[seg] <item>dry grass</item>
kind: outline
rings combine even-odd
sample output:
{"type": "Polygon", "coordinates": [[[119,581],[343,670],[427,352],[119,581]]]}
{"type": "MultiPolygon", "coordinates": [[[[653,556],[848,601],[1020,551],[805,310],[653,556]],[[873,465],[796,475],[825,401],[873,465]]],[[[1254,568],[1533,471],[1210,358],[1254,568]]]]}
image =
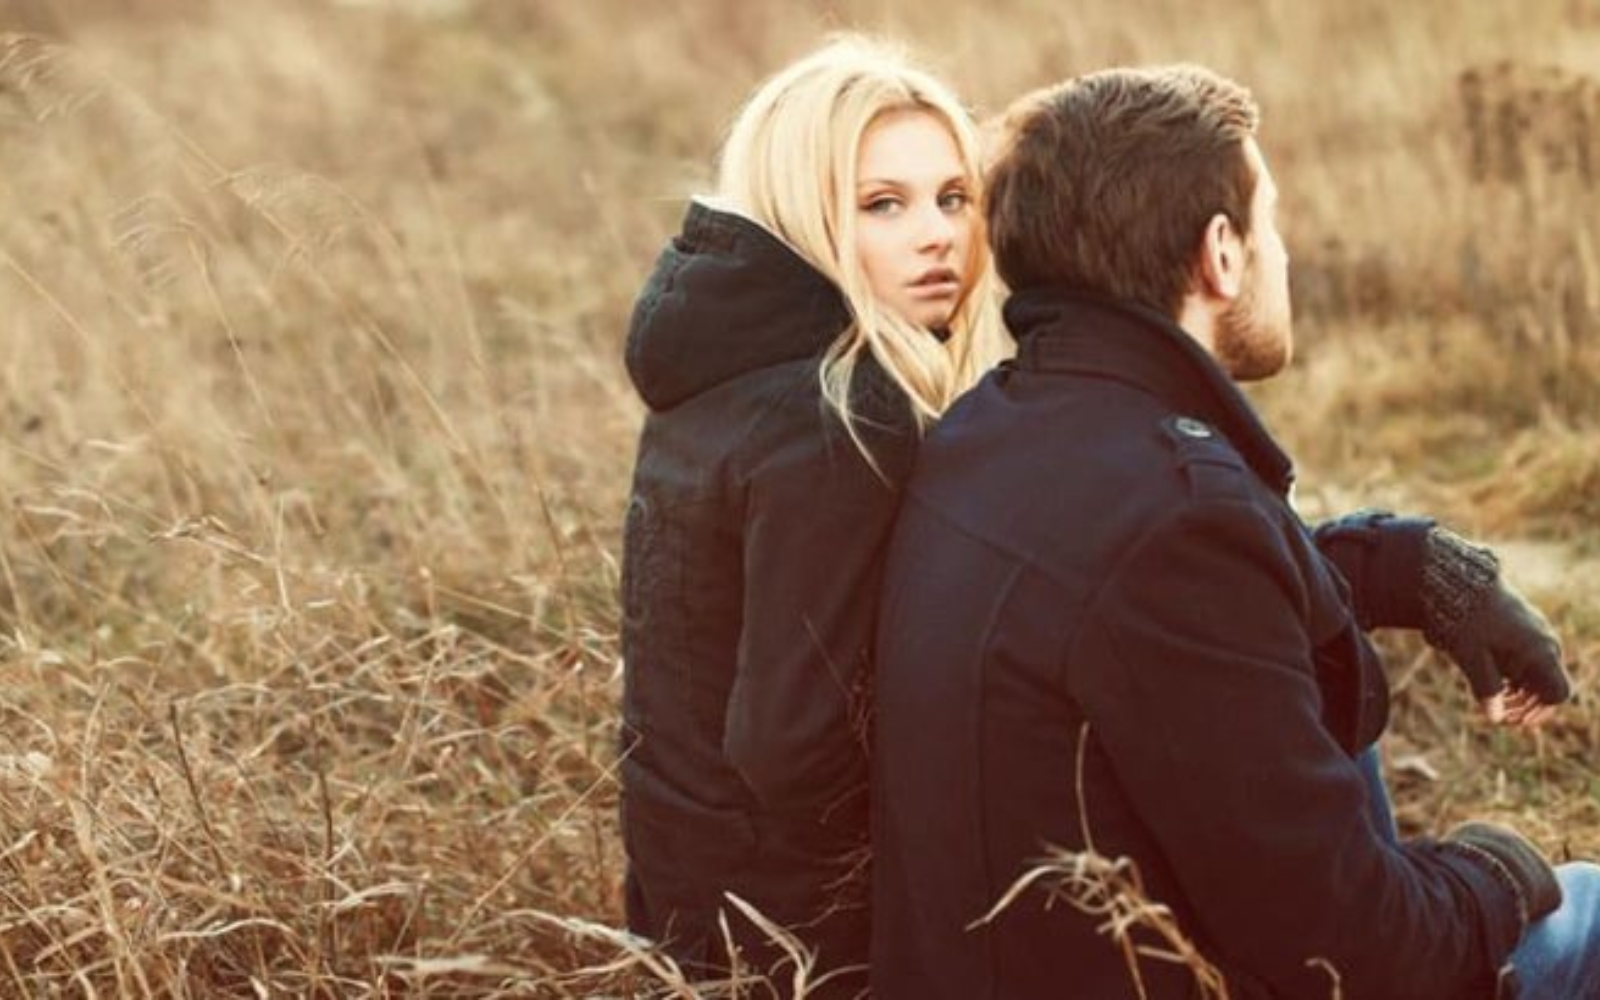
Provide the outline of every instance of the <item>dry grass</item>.
{"type": "Polygon", "coordinates": [[[841,25],[904,34],[988,113],[1025,88],[1110,62],[1192,58],[1249,80],[1261,97],[1296,263],[1304,364],[1261,398],[1305,466],[1308,507],[1384,499],[1443,512],[1466,528],[1524,545],[1525,567],[1571,640],[1583,702],[1534,742],[1475,725],[1452,673],[1402,642],[1394,776],[1404,825],[1434,830],[1468,814],[1515,820],[1551,849],[1600,854],[1591,760],[1600,740],[1594,664],[1600,619],[1589,578],[1597,535],[1594,405],[1600,372],[1594,130],[1598,23],[1564,0],[1471,7],[1240,0],[1197,20],[1187,4],[923,3],[584,3],[14,0],[1,5],[0,164],[0,924],[0,996],[593,996],[705,992],[616,927],[621,855],[615,834],[616,534],[639,411],[619,368],[620,343],[633,290],[689,193],[704,186],[720,125],[759,75],[841,25]]]}

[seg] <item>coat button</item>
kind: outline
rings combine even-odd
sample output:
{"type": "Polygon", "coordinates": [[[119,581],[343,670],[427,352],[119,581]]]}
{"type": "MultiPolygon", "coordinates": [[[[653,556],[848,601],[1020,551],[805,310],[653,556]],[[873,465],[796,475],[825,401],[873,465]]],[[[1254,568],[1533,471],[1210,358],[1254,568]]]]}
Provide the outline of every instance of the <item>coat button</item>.
{"type": "Polygon", "coordinates": [[[1177,431],[1186,436],[1197,439],[1206,439],[1213,436],[1213,431],[1208,425],[1196,419],[1185,416],[1179,416],[1174,422],[1174,426],[1177,431]]]}

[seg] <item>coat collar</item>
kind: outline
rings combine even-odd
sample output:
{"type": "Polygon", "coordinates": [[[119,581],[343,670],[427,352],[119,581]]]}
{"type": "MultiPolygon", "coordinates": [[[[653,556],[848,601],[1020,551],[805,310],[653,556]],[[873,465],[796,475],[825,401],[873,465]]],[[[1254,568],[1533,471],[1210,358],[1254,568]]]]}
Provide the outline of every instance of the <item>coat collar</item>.
{"type": "Polygon", "coordinates": [[[1287,493],[1295,477],[1292,462],[1267,431],[1248,399],[1199,343],[1167,317],[1139,304],[1075,291],[1049,288],[1029,290],[1012,295],[1005,305],[1005,321],[1019,344],[1015,365],[1022,370],[1068,373],[1116,380],[1153,395],[1181,413],[1204,420],[1219,429],[1261,479],[1281,494],[1287,493]]]}

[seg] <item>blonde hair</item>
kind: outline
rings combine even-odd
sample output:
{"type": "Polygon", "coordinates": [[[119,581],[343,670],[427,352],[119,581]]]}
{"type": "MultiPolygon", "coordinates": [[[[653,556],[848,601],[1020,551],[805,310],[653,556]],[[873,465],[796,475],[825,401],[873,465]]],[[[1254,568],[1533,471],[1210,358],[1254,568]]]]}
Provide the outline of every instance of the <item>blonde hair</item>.
{"type": "Polygon", "coordinates": [[[942,121],[957,145],[975,206],[981,197],[982,158],[976,125],[949,87],[908,63],[900,50],[858,35],[845,35],[787,67],[760,87],[736,117],[721,153],[718,200],[775,233],[841,290],[854,321],[826,350],[819,373],[824,399],[838,414],[862,454],[873,461],[857,431],[850,400],[851,379],[863,352],[869,352],[909,398],[920,427],[937,418],[954,398],[1006,355],[1008,342],[1001,326],[993,267],[976,208],[967,272],[975,277],[952,318],[944,341],[882,305],[873,295],[855,247],[857,159],[863,135],[883,115],[905,111],[925,112],[942,121]]]}

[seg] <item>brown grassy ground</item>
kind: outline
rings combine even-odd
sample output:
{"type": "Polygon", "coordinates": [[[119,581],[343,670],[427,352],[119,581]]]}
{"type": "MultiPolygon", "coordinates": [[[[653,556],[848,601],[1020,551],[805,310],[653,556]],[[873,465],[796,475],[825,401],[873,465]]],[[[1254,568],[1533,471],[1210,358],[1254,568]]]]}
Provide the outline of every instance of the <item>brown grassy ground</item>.
{"type": "Polygon", "coordinates": [[[1600,855],[1595,781],[1600,463],[1595,431],[1600,379],[1600,78],[1600,18],[1568,0],[1449,5],[1241,0],[1197,14],[1176,0],[1113,2],[587,3],[11,0],[1,12],[0,122],[0,996],[627,996],[650,959],[606,929],[619,921],[613,730],[617,685],[616,530],[639,412],[619,368],[620,343],[633,290],[689,193],[704,187],[720,125],[758,76],[842,25],[903,34],[987,113],[1021,90],[1109,62],[1195,59],[1247,80],[1261,97],[1295,268],[1302,361],[1259,398],[1302,464],[1302,499],[1311,513],[1372,501],[1429,510],[1495,540],[1567,634],[1583,700],[1537,738],[1488,731],[1475,721],[1455,675],[1411,643],[1393,642],[1399,695],[1390,769],[1406,827],[1427,832],[1471,814],[1514,820],[1552,851],[1600,855]]]}

